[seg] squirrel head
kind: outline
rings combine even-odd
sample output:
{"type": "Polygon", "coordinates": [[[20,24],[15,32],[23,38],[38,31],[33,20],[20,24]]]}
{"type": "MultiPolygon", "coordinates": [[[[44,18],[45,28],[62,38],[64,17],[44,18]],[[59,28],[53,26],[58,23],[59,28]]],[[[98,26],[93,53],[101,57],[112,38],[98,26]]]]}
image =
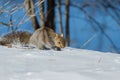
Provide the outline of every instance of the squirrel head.
{"type": "Polygon", "coordinates": [[[55,44],[57,47],[64,48],[65,46],[65,41],[62,33],[61,35],[57,34],[56,34],[55,39],[55,44]]]}

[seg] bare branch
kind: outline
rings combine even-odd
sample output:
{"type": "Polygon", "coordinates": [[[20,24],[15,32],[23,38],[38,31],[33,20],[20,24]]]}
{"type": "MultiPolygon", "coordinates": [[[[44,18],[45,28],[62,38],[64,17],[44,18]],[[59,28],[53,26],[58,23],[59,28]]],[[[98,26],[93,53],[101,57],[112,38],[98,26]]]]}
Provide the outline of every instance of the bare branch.
{"type": "Polygon", "coordinates": [[[0,22],[0,24],[1,24],[5,26],[10,26],[10,24],[2,22],[0,22]]]}
{"type": "Polygon", "coordinates": [[[33,0],[25,0],[25,5],[27,6],[25,6],[29,16],[30,16],[30,18],[32,21],[34,27],[34,31],[35,30],[39,28],[38,20],[37,22],[37,17],[35,15],[34,4],[33,0]]]}
{"type": "MultiPolygon", "coordinates": [[[[45,27],[45,22],[44,9],[44,4],[42,3],[40,5],[40,13],[41,23],[41,27],[45,27]]],[[[40,2],[43,2],[43,0],[39,0],[40,2]]]]}
{"type": "Polygon", "coordinates": [[[65,45],[68,46],[69,46],[69,42],[70,44],[69,40],[70,42],[70,34],[69,29],[70,31],[69,26],[69,10],[70,0],[66,0],[66,40],[65,45]]]}
{"type": "MultiPolygon", "coordinates": [[[[31,19],[31,17],[33,17],[34,15],[35,17],[37,12],[33,15],[30,16],[30,18],[26,19],[28,20],[25,19],[27,15],[31,10],[32,8],[31,8],[28,10],[27,11],[22,18],[18,24],[17,23],[16,29],[20,28],[18,27],[20,26],[27,21],[31,19]]],[[[33,6],[34,9],[42,3],[44,3],[42,2],[44,1],[40,2],[39,1],[35,3],[34,8],[33,6]]],[[[24,4],[25,6],[25,3],[24,4]]]]}
{"type": "Polygon", "coordinates": [[[58,0],[58,18],[60,26],[60,33],[63,34],[62,21],[61,10],[60,5],[61,7],[61,0],[58,0]]]}

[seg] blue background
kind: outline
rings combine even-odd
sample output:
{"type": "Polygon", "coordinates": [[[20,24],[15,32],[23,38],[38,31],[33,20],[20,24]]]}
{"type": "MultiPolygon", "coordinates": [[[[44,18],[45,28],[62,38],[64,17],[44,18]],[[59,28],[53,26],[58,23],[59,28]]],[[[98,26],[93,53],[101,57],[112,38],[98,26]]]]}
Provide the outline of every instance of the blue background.
{"type": "MultiPolygon", "coordinates": [[[[105,11],[102,6],[98,7],[87,7],[83,9],[96,20],[100,25],[98,25],[90,20],[88,16],[82,12],[80,8],[71,5],[76,5],[80,7],[84,2],[85,0],[71,0],[70,13],[70,47],[74,47],[77,48],[94,50],[106,52],[115,52],[119,53],[120,51],[120,26],[111,15],[109,15],[112,14],[117,20],[117,17],[114,12],[114,10],[108,9],[109,14],[105,11]]],[[[17,31],[18,30],[26,31],[33,32],[34,32],[32,24],[30,20],[29,19],[28,15],[25,15],[26,10],[25,9],[23,6],[19,6],[18,10],[17,10],[12,14],[13,24],[14,28],[18,27],[17,31]],[[23,22],[21,25],[20,22],[23,21],[23,22]],[[25,21],[26,20],[28,21],[25,21]]],[[[13,10],[16,4],[17,6],[23,4],[23,1],[25,0],[1,0],[0,3],[1,10],[6,10],[6,12],[2,13],[0,13],[0,22],[2,22],[9,23],[10,17],[10,12],[9,12],[12,8],[13,10]],[[6,2],[10,2],[9,3],[5,5],[6,2]]],[[[11,28],[0,24],[0,36],[4,35],[11,31],[11,28]]],[[[62,20],[64,33],[65,35],[65,5],[63,5],[61,6],[62,20]]],[[[58,11],[56,6],[55,11],[55,20],[56,32],[59,33],[60,33],[59,29],[58,15],[58,11]]],[[[36,15],[40,23],[39,14],[39,6],[38,6],[34,9],[36,9],[36,15]]],[[[86,0],[87,1],[92,4],[93,3],[94,5],[94,0],[86,0]]],[[[114,5],[119,8],[119,7],[120,6],[113,2],[114,5]]],[[[65,3],[65,0],[61,0],[63,4],[65,3]]],[[[98,5],[100,4],[98,3],[97,3],[98,5]]],[[[45,6],[47,6],[46,4],[45,6]]],[[[45,9],[46,11],[46,8],[45,9]]]]}

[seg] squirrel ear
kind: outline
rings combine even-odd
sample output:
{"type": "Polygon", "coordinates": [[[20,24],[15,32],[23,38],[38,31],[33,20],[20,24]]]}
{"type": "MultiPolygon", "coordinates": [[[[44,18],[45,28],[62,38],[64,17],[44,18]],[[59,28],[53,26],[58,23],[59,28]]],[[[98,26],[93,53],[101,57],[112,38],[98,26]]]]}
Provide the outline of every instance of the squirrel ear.
{"type": "Polygon", "coordinates": [[[63,37],[63,33],[59,36],[63,37]]]}

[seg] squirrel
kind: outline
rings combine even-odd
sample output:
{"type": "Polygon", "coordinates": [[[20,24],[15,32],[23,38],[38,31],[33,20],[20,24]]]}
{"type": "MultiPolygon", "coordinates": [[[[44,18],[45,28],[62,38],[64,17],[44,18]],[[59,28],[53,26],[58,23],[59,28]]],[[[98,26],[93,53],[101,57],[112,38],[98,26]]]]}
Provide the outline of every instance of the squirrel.
{"type": "Polygon", "coordinates": [[[61,48],[64,48],[65,46],[63,35],[60,35],[54,32],[51,28],[45,27],[44,28],[40,28],[36,30],[33,34],[30,39],[30,44],[35,45],[37,48],[42,49],[48,49],[61,50],[61,48]]]}
{"type": "Polygon", "coordinates": [[[15,44],[19,43],[23,46],[29,45],[27,46],[29,46],[33,45],[38,48],[41,49],[47,49],[62,50],[60,49],[65,47],[64,39],[63,35],[60,35],[54,32],[51,28],[46,27],[44,28],[40,28],[36,30],[33,34],[29,32],[21,31],[12,32],[7,34],[2,37],[0,41],[0,45],[7,46],[10,44],[12,45],[12,44],[16,45],[15,44]]]}

